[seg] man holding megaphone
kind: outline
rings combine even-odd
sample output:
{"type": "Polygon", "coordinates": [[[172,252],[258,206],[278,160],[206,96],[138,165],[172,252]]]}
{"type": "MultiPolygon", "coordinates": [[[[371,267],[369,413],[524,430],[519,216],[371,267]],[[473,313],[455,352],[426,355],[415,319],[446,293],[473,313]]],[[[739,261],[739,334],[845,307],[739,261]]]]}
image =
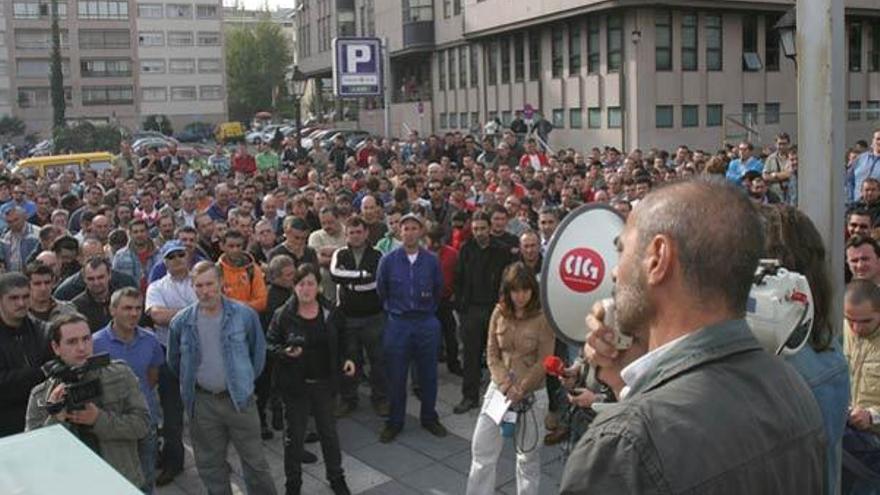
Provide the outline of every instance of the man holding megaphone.
{"type": "MultiPolygon", "coordinates": [[[[621,256],[613,272],[616,330],[634,338],[634,345],[600,366],[600,378],[621,401],[605,405],[572,452],[562,478],[562,493],[646,493],[650,492],[747,493],[821,493],[823,485],[825,444],[821,413],[808,388],[796,371],[763,349],[744,320],[747,302],[764,243],[760,220],[753,204],[736,188],[722,182],[701,180],[673,184],[646,196],[633,211],[616,243],[621,256]]],[[[597,306],[593,316],[600,320],[606,317],[597,306]]]]}

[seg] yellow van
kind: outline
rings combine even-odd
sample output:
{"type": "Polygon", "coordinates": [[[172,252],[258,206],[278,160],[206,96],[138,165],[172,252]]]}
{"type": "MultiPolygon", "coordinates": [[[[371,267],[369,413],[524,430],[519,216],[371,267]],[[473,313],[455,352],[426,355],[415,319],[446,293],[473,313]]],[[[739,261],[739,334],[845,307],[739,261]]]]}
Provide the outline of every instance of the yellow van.
{"type": "Polygon", "coordinates": [[[245,137],[245,132],[244,128],[240,122],[235,121],[231,122],[225,122],[217,125],[215,132],[215,138],[218,143],[224,143],[242,141],[245,137]]]}
{"type": "Polygon", "coordinates": [[[33,157],[20,160],[13,170],[13,173],[21,173],[40,177],[46,175],[47,171],[51,169],[60,172],[73,168],[79,178],[80,171],[87,168],[100,172],[112,167],[113,154],[106,152],[93,152],[91,153],[83,153],[63,155],[55,155],[39,157],[33,157]]]}

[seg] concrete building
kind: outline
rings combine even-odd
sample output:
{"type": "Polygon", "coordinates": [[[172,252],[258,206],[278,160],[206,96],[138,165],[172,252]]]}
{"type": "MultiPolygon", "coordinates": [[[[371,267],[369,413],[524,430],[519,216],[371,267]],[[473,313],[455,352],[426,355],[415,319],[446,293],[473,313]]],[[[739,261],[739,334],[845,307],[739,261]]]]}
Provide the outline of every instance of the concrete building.
{"type": "MultiPolygon", "coordinates": [[[[59,0],[63,70],[67,95],[67,119],[117,123],[136,129],[148,114],[166,114],[178,130],[191,121],[219,122],[226,119],[226,99],[220,2],[211,0],[136,1],[132,0],[59,0]]],[[[5,18],[4,47],[0,47],[0,70],[4,56],[8,58],[7,70],[10,80],[10,109],[3,108],[3,79],[0,75],[0,114],[11,113],[23,119],[30,132],[37,131],[45,135],[51,127],[52,109],[49,94],[49,55],[51,47],[51,0],[13,0],[5,18]]]]}
{"type": "MultiPolygon", "coordinates": [[[[514,113],[529,104],[555,125],[549,139],[551,147],[574,146],[673,147],[683,142],[695,148],[714,149],[726,142],[746,138],[758,143],[768,142],[776,132],[784,130],[796,137],[796,76],[794,63],[783,56],[774,24],[793,3],[781,0],[752,0],[633,2],[585,0],[334,0],[298,0],[302,12],[298,22],[300,69],[313,76],[329,75],[331,41],[334,36],[375,34],[388,40],[391,54],[392,128],[397,135],[414,128],[424,132],[475,131],[489,119],[497,118],[508,124],[514,113]]],[[[880,5],[874,0],[847,0],[847,96],[850,112],[847,130],[852,140],[864,138],[880,120],[880,5]]],[[[361,111],[361,126],[378,132],[382,129],[381,111],[361,111]]]]}

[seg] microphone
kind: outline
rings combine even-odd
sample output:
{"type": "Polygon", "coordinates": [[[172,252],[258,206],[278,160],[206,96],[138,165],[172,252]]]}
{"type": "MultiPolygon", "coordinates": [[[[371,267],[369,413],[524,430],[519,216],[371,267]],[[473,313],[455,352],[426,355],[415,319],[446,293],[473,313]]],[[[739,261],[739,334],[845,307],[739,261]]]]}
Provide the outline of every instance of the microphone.
{"type": "Polygon", "coordinates": [[[562,378],[564,374],[565,365],[562,359],[557,356],[553,355],[549,355],[544,359],[543,363],[543,367],[546,374],[558,378],[562,378]]]}

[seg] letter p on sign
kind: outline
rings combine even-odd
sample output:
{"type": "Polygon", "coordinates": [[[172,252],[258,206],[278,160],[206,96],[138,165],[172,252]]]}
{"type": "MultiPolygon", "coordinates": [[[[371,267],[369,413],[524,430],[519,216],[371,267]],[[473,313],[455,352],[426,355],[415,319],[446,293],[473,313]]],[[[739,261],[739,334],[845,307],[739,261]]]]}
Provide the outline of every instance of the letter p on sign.
{"type": "Polygon", "coordinates": [[[357,72],[357,64],[360,63],[370,62],[371,56],[370,47],[365,45],[348,45],[346,48],[346,72],[357,72]]]}

